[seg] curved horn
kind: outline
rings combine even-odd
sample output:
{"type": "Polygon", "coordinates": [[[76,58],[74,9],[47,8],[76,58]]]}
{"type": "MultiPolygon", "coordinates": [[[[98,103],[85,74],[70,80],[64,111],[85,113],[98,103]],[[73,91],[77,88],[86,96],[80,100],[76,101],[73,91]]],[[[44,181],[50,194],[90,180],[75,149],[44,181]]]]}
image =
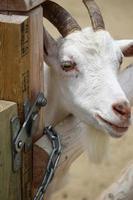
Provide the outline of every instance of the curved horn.
{"type": "Polygon", "coordinates": [[[98,6],[94,0],[83,0],[83,2],[87,8],[88,11],[91,19],[92,26],[94,31],[97,31],[103,29],[104,31],[105,27],[104,21],[102,15],[98,6]]]}
{"type": "Polygon", "coordinates": [[[72,16],[63,8],[59,5],[54,2],[50,1],[47,1],[42,4],[43,8],[43,16],[46,18],[56,27],[63,37],[65,37],[71,33],[78,30],[81,30],[80,26],[78,24],[72,16]]]}

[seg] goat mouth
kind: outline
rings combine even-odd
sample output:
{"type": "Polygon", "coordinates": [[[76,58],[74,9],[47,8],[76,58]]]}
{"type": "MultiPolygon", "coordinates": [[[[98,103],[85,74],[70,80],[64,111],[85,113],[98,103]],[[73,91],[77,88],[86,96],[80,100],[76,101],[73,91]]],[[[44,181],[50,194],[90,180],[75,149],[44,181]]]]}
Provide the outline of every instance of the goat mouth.
{"type": "Polygon", "coordinates": [[[127,131],[129,127],[126,125],[127,126],[118,125],[114,124],[109,121],[108,121],[100,116],[101,115],[97,115],[98,119],[100,119],[100,121],[101,121],[105,124],[109,126],[113,131],[115,133],[111,134],[113,133],[110,134],[115,137],[120,137],[127,131]]]}

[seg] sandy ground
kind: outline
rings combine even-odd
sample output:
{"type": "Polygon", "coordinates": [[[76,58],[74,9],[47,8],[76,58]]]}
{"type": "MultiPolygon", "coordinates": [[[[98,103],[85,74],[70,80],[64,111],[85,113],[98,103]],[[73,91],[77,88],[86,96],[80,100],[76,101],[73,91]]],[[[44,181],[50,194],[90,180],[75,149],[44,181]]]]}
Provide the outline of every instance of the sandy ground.
{"type": "MultiPolygon", "coordinates": [[[[122,169],[132,160],[133,154],[133,129],[131,128],[126,136],[119,140],[111,139],[110,145],[109,156],[106,161],[99,165],[95,165],[89,162],[86,155],[82,155],[73,165],[70,170],[69,175],[69,184],[64,188],[53,196],[52,200],[61,200],[65,199],[74,200],[95,200],[97,196],[115,180],[119,175],[122,169]]],[[[133,39],[133,0],[96,0],[101,8],[105,21],[106,27],[115,39],[124,39],[128,38],[133,39]]],[[[86,10],[82,3],[82,0],[56,0],[59,4],[63,5],[66,9],[70,11],[80,24],[83,27],[90,25],[90,21],[86,10]]],[[[46,27],[51,31],[52,35],[58,36],[57,32],[53,28],[53,27],[46,23],[46,27]]],[[[133,59],[132,58],[128,59],[125,59],[125,66],[129,63],[133,63],[133,59]]]]}

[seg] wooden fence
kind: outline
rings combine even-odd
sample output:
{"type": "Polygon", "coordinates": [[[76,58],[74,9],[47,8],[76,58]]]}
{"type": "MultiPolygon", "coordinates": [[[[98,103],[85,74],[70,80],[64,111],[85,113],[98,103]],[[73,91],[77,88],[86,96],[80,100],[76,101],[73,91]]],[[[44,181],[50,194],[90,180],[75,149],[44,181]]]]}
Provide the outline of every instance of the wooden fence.
{"type": "MultiPolygon", "coordinates": [[[[0,0],[0,68],[0,99],[7,101],[11,101],[17,104],[0,101],[0,122],[2,126],[0,128],[0,144],[1,142],[0,151],[0,160],[1,164],[0,169],[0,199],[5,200],[21,200],[19,199],[27,200],[32,199],[32,185],[33,169],[32,165],[33,161],[32,150],[24,151],[22,153],[22,166],[20,171],[14,174],[11,169],[11,142],[10,144],[11,132],[9,127],[11,116],[18,114],[22,125],[24,121],[24,102],[28,99],[32,104],[37,96],[39,92],[43,91],[43,41],[43,16],[42,7],[39,5],[45,0],[0,0]]],[[[41,110],[37,133],[35,134],[34,141],[40,138],[43,132],[44,124],[44,117],[41,110]]]]}
{"type": "MultiPolygon", "coordinates": [[[[39,92],[43,92],[43,85],[44,83],[43,76],[43,14],[41,4],[44,0],[0,0],[0,75],[0,148],[0,200],[32,200],[35,192],[40,183],[47,164],[49,155],[52,147],[49,144],[45,135],[43,137],[44,119],[44,109],[40,111],[36,134],[33,138],[33,143],[32,148],[23,150],[21,155],[22,161],[21,169],[15,172],[13,172],[12,148],[13,150],[12,142],[11,119],[18,115],[21,125],[24,123],[24,103],[28,100],[32,103],[34,102],[39,92]]],[[[57,180],[63,176],[64,171],[68,169],[71,164],[83,151],[80,144],[80,138],[77,137],[73,131],[68,131],[68,123],[70,127],[75,126],[75,122],[71,119],[67,119],[64,123],[55,128],[61,133],[61,140],[63,148],[63,152],[53,184],[57,185],[57,180]]],[[[101,197],[101,199],[111,199],[111,195],[107,197],[101,197]]],[[[129,186],[132,186],[133,180],[130,180],[129,186]]],[[[128,175],[132,176],[132,172],[128,175]]],[[[131,167],[130,171],[133,171],[131,167]]]]}

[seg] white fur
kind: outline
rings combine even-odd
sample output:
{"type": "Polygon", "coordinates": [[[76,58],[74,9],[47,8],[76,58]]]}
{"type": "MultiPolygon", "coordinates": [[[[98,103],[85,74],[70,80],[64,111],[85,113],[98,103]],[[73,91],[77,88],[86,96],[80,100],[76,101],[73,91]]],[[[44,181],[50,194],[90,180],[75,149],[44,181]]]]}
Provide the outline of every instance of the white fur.
{"type": "Polygon", "coordinates": [[[97,113],[101,116],[112,123],[116,124],[120,124],[120,118],[112,111],[112,105],[120,101],[124,101],[129,102],[125,94],[121,86],[123,87],[123,82],[120,86],[118,79],[119,74],[120,62],[123,56],[121,49],[118,44],[113,39],[107,31],[102,31],[94,32],[91,28],[88,28],[78,31],[69,35],[65,38],[61,38],[53,45],[49,45],[48,56],[45,55],[45,60],[50,67],[44,66],[45,84],[45,92],[47,95],[48,104],[46,108],[46,125],[52,124],[55,125],[65,118],[68,114],[72,114],[83,122],[84,128],[83,134],[87,132],[87,138],[91,160],[99,161],[106,150],[108,133],[115,136],[116,132],[106,125],[97,118],[97,113]],[[76,63],[77,70],[66,72],[62,70],[61,65],[64,61],[68,61],[74,60],[76,63]]]}
{"type": "Polygon", "coordinates": [[[127,97],[130,102],[131,106],[133,106],[133,65],[129,65],[128,67],[119,74],[119,81],[121,86],[125,93],[127,97]]]}

